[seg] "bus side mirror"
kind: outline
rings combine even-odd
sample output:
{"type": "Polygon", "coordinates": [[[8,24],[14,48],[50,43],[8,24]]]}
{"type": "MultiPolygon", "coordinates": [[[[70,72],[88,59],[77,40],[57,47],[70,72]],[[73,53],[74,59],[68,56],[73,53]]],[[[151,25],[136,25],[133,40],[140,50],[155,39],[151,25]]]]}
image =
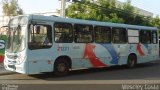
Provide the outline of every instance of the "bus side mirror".
{"type": "Polygon", "coordinates": [[[18,30],[21,30],[21,26],[19,24],[17,27],[18,30]]]}

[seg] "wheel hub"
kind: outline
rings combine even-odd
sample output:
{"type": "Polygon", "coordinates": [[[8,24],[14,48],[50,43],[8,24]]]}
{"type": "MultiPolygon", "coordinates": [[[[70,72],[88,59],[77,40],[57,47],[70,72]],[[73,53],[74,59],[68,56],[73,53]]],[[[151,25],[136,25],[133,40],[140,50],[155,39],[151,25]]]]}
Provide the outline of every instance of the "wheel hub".
{"type": "Polygon", "coordinates": [[[64,72],[66,68],[65,69],[65,64],[61,63],[59,64],[58,64],[57,68],[59,72],[64,72]]]}

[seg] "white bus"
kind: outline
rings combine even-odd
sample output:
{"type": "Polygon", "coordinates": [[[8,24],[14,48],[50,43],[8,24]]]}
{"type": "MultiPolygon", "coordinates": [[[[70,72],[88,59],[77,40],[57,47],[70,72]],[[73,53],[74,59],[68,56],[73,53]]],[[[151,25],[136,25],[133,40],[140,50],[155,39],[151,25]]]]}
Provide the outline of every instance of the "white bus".
{"type": "Polygon", "coordinates": [[[151,27],[141,26],[122,24],[103,22],[84,20],[75,19],[67,18],[69,19],[58,17],[49,16],[33,15],[28,15],[24,16],[17,16],[11,19],[8,25],[7,39],[5,51],[5,58],[4,63],[5,69],[16,72],[26,74],[37,74],[45,72],[54,72],[54,74],[58,76],[62,76],[68,74],[71,70],[75,69],[90,68],[94,68],[109,67],[115,65],[128,65],[128,67],[133,67],[137,64],[142,63],[153,61],[159,59],[158,30],[156,27],[151,27]]]}

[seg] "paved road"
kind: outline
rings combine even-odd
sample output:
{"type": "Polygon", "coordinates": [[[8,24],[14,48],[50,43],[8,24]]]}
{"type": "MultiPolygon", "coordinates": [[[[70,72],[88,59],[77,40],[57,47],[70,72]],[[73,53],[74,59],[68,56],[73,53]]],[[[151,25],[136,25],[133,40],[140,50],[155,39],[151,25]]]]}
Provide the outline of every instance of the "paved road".
{"type": "MultiPolygon", "coordinates": [[[[27,90],[29,88],[31,83],[33,88],[34,87],[38,89],[38,90],[43,89],[39,87],[42,87],[45,88],[47,87],[51,89],[54,85],[54,88],[56,90],[57,87],[57,90],[58,90],[58,87],[61,88],[68,90],[70,90],[71,89],[66,89],[66,87],[70,88],[72,85],[73,89],[73,90],[77,88],[79,89],[76,90],[87,89],[90,90],[92,88],[92,90],[95,90],[95,86],[96,88],[96,90],[109,87],[112,88],[116,88],[113,86],[109,84],[116,84],[120,85],[116,87],[121,87],[122,84],[160,84],[160,66],[160,61],[157,61],[155,62],[143,64],[138,65],[136,68],[129,69],[124,66],[116,66],[108,68],[98,69],[80,70],[71,72],[70,75],[63,77],[55,77],[53,74],[49,73],[34,75],[26,75],[15,73],[17,74],[8,75],[4,75],[0,76],[0,83],[3,84],[10,84],[23,85],[20,87],[27,90]],[[93,86],[89,89],[88,88],[88,86],[93,86]],[[80,87],[84,86],[81,89],[80,87]],[[37,85],[39,86],[38,88],[37,85]]],[[[160,85],[159,86],[158,88],[160,89],[160,85]]],[[[120,90],[118,89],[113,89],[116,90],[120,90]]]]}
{"type": "Polygon", "coordinates": [[[16,72],[13,72],[5,70],[3,63],[0,63],[0,76],[5,75],[7,75],[15,73],[16,72]]]}

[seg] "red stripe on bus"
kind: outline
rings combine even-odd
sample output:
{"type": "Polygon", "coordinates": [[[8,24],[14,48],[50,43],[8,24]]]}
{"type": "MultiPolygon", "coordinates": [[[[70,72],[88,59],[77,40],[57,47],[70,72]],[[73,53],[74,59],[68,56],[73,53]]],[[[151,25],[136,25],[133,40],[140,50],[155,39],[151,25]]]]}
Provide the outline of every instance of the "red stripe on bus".
{"type": "Polygon", "coordinates": [[[140,56],[144,56],[145,55],[141,47],[140,43],[138,44],[137,45],[137,50],[140,55],[140,56]]]}
{"type": "Polygon", "coordinates": [[[84,52],[84,54],[83,58],[87,58],[91,61],[90,62],[93,66],[94,67],[98,67],[102,66],[106,67],[108,65],[105,65],[105,64],[101,62],[101,60],[97,57],[96,56],[93,50],[94,50],[95,46],[96,45],[86,44],[84,52]]]}

